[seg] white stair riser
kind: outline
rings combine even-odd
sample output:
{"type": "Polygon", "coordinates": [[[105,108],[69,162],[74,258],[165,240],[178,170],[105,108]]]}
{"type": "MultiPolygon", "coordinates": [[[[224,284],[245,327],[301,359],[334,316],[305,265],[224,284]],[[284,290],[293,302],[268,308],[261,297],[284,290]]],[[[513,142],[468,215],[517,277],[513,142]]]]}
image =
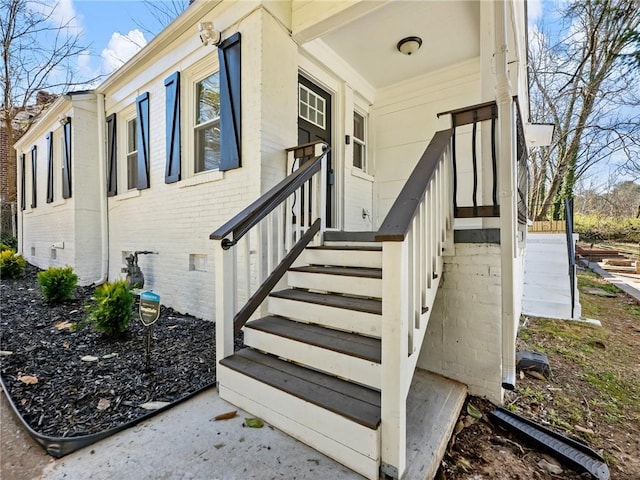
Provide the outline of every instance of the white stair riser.
{"type": "Polygon", "coordinates": [[[369,429],[338,415],[222,366],[218,366],[219,393],[221,398],[263,419],[270,424],[336,460],[369,479],[377,479],[379,467],[379,429],[373,430],[369,429]],[[251,392],[250,398],[237,392],[251,392]]]}
{"type": "Polygon", "coordinates": [[[380,338],[381,332],[381,315],[344,309],[274,297],[269,297],[268,302],[268,309],[271,314],[278,315],[303,322],[316,324],[339,330],[358,333],[369,336],[380,338]]]}
{"type": "Polygon", "coordinates": [[[292,287],[354,295],[369,297],[381,298],[382,294],[382,280],[378,279],[316,273],[288,271],[288,284],[292,287]]]}
{"type": "Polygon", "coordinates": [[[316,249],[306,249],[301,256],[301,260],[305,263],[313,265],[326,265],[352,267],[371,268],[382,268],[382,256],[381,251],[326,250],[316,249]]]}
{"type": "Polygon", "coordinates": [[[341,378],[377,389],[381,389],[381,366],[377,363],[297,341],[268,333],[257,329],[245,328],[244,333],[244,343],[248,346],[266,352],[341,378]]]}
{"type": "Polygon", "coordinates": [[[567,285],[556,289],[532,285],[526,285],[523,298],[528,299],[541,299],[542,301],[553,302],[565,302],[571,299],[571,291],[567,281],[567,285]]]}
{"type": "Polygon", "coordinates": [[[324,244],[325,246],[338,247],[370,247],[372,242],[362,241],[364,242],[352,241],[325,241],[324,244]]]}
{"type": "MultiPolygon", "coordinates": [[[[566,302],[562,303],[554,302],[545,302],[537,300],[531,300],[523,299],[522,306],[523,314],[531,316],[551,318],[562,319],[571,319],[571,306],[566,302]]],[[[576,311],[577,315],[580,312],[576,311]]]]}

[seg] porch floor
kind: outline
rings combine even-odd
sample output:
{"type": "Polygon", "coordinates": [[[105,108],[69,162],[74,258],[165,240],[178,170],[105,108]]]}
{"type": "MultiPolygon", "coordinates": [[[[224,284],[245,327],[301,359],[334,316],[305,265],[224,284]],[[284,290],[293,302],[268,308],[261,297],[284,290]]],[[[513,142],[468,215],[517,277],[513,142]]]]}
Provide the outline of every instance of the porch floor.
{"type": "MultiPolygon", "coordinates": [[[[34,467],[39,471],[23,472],[30,478],[56,479],[83,478],[91,471],[94,479],[129,478],[133,470],[139,480],[153,480],[159,478],[211,478],[242,479],[268,472],[269,478],[275,477],[308,479],[333,478],[338,479],[361,479],[359,475],[283,433],[266,425],[262,429],[242,428],[243,418],[251,416],[240,410],[235,419],[213,422],[213,416],[237,409],[220,399],[216,389],[211,389],[139,425],[57,460],[50,459],[44,467],[34,467]]],[[[424,371],[417,371],[409,396],[408,413],[414,420],[408,424],[408,466],[405,478],[409,480],[431,478],[439,466],[439,459],[447,443],[466,395],[466,388],[458,383],[424,371]]]]}

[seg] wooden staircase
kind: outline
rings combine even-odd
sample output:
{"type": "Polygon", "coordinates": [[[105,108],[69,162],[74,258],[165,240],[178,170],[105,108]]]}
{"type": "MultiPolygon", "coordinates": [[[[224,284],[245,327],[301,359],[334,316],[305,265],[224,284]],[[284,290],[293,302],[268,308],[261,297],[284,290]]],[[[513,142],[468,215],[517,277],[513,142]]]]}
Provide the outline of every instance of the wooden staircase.
{"type": "Polygon", "coordinates": [[[380,462],[381,342],[381,297],[382,291],[381,246],[308,247],[301,256],[304,266],[290,268],[287,275],[290,288],[272,293],[268,299],[268,316],[247,323],[244,331],[246,348],[220,361],[217,373],[220,395],[232,403],[252,413],[369,478],[378,478],[380,462]]]}
{"type": "Polygon", "coordinates": [[[291,174],[209,236],[215,241],[217,378],[221,397],[311,446],[367,478],[434,478],[466,393],[465,386],[416,368],[443,270],[443,253],[452,247],[453,204],[451,198],[452,175],[450,157],[453,130],[437,131],[377,232],[326,232],[326,212],[327,146],[315,143],[289,149],[291,174]],[[243,328],[246,348],[235,353],[233,339],[243,328]],[[317,155],[297,168],[293,167],[300,158],[317,155]]]}

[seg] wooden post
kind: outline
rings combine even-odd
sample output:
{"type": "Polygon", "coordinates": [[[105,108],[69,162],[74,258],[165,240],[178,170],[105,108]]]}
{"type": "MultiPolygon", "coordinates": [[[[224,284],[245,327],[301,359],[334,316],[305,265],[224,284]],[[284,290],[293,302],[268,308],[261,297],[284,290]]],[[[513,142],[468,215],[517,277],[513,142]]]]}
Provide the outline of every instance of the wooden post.
{"type": "Polygon", "coordinates": [[[408,294],[409,290],[408,279],[408,254],[407,241],[402,242],[383,242],[383,282],[382,313],[382,380],[381,403],[381,472],[392,478],[401,478],[406,466],[406,397],[408,382],[408,328],[409,310],[408,294]]]}
{"type": "Polygon", "coordinates": [[[216,333],[216,358],[217,362],[234,354],[234,328],[233,321],[235,313],[235,300],[237,284],[235,263],[236,259],[235,247],[226,250],[221,247],[224,240],[214,241],[215,275],[215,311],[216,333]]]}

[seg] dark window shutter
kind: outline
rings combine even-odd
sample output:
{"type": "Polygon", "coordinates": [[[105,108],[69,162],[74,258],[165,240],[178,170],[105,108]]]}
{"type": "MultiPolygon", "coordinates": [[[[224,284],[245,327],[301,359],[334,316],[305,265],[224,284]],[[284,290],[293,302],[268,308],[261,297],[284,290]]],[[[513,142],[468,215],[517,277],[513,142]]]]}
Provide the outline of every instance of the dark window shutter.
{"type": "Polygon", "coordinates": [[[48,157],[47,162],[48,166],[47,179],[47,203],[52,203],[54,199],[54,178],[53,157],[53,132],[49,132],[47,135],[47,155],[48,157]]]}
{"type": "Polygon", "coordinates": [[[108,163],[107,170],[107,196],[111,197],[112,196],[117,195],[117,141],[116,118],[116,114],[113,113],[106,118],[107,128],[107,159],[108,163]]]}
{"type": "Polygon", "coordinates": [[[37,146],[33,146],[31,150],[31,154],[32,186],[32,197],[31,208],[37,208],[37,146]]]}
{"type": "Polygon", "coordinates": [[[67,117],[67,121],[63,126],[63,177],[62,182],[63,198],[67,199],[72,197],[72,189],[71,154],[72,156],[71,145],[71,119],[67,117]]]}
{"type": "Polygon", "coordinates": [[[180,72],[176,71],[165,80],[166,108],[166,155],[165,178],[165,183],[173,183],[181,180],[181,143],[180,139],[181,135],[180,130],[180,72]]]}
{"type": "Polygon", "coordinates": [[[149,93],[145,92],[136,99],[137,123],[137,184],[136,186],[138,190],[149,188],[150,183],[149,166],[150,157],[149,146],[149,93]]]}
{"type": "Polygon", "coordinates": [[[218,49],[220,73],[220,118],[221,140],[221,155],[220,170],[225,171],[241,167],[241,43],[240,33],[238,32],[221,43],[218,49]]]}
{"type": "Polygon", "coordinates": [[[23,212],[26,208],[26,199],[25,197],[26,193],[26,174],[25,170],[26,166],[26,156],[23,152],[21,155],[21,163],[20,196],[20,207],[23,212]]]}

